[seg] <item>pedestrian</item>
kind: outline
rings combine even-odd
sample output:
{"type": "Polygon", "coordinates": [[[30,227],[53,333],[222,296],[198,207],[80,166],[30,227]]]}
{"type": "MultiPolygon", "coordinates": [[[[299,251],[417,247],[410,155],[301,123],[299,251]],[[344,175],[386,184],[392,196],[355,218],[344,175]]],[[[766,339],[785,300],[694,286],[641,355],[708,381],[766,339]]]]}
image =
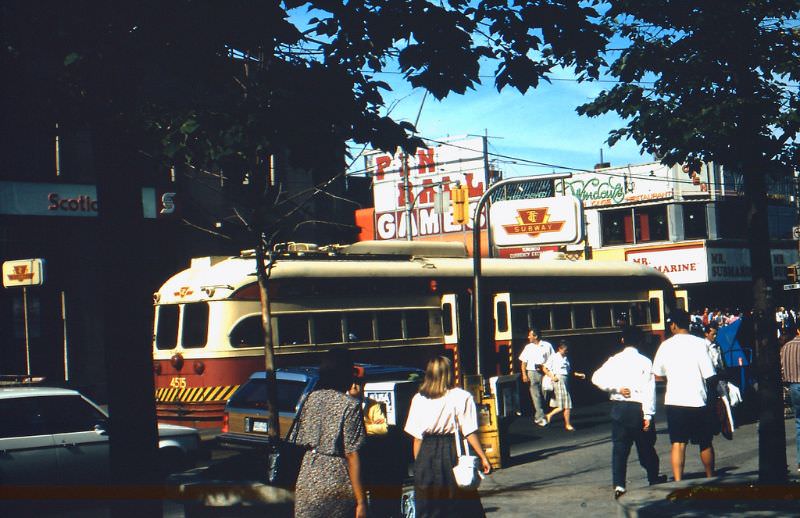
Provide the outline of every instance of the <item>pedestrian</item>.
{"type": "Polygon", "coordinates": [[[388,433],[388,423],[386,418],[386,414],[381,403],[365,396],[364,391],[364,379],[356,377],[354,380],[348,392],[350,396],[360,402],[365,423],[365,427],[367,435],[384,435],[388,433]]]}
{"type": "Polygon", "coordinates": [[[366,496],[361,480],[361,466],[359,453],[366,436],[360,402],[346,394],[353,382],[353,363],[348,350],[336,349],[326,353],[320,366],[319,379],[314,389],[307,398],[298,418],[296,443],[308,446],[302,462],[296,486],[295,499],[295,518],[353,518],[367,518],[366,496]]]}
{"type": "Polygon", "coordinates": [[[791,405],[794,412],[796,436],[795,440],[796,444],[796,455],[797,471],[800,472],[800,332],[795,329],[793,338],[783,345],[780,351],[780,355],[782,372],[782,381],[788,386],[791,405]]]}
{"type": "Polygon", "coordinates": [[[673,309],[666,321],[673,336],[662,343],[657,350],[653,363],[653,371],[657,381],[666,380],[665,407],[671,444],[671,461],[674,478],[677,482],[683,479],[686,445],[690,442],[699,446],[701,461],[704,467],[706,478],[714,475],[714,452],[712,441],[716,419],[707,405],[707,385],[716,385],[709,378],[715,378],[715,372],[704,340],[689,334],[689,316],[683,309],[673,309]]]}
{"type": "Polygon", "coordinates": [[[703,327],[703,334],[705,341],[707,352],[714,368],[715,372],[718,376],[723,376],[725,369],[722,353],[720,347],[716,342],[716,338],[718,331],[717,324],[713,323],[703,327]]]}
{"type": "Polygon", "coordinates": [[[405,430],[413,439],[415,504],[416,516],[422,518],[468,518],[485,516],[477,490],[466,490],[458,487],[452,469],[457,461],[455,438],[456,426],[480,459],[482,471],[488,474],[491,470],[491,465],[481,446],[476,432],[478,427],[476,406],[471,393],[456,387],[450,360],[439,355],[428,362],[424,378],[418,393],[412,399],[405,430]]]}
{"type": "Polygon", "coordinates": [[[593,375],[591,381],[599,388],[609,393],[611,402],[612,446],[612,483],[614,490],[614,497],[618,498],[626,492],[627,463],[632,445],[635,444],[640,465],[644,468],[650,485],[666,482],[666,476],[659,473],[660,462],[654,446],[656,441],[655,417],[655,378],[652,372],[652,362],[646,357],[640,354],[637,348],[643,343],[644,335],[640,328],[628,326],[623,329],[620,342],[622,350],[608,359],[593,375]]]}
{"type": "Polygon", "coordinates": [[[530,383],[530,393],[534,409],[534,422],[540,426],[546,426],[547,422],[545,418],[544,396],[541,384],[543,376],[543,371],[542,367],[554,353],[552,345],[548,342],[541,339],[541,335],[539,330],[535,328],[530,328],[528,334],[529,343],[525,347],[519,357],[521,364],[521,378],[523,383],[530,383]]]}
{"type": "Polygon", "coordinates": [[[553,385],[553,392],[554,408],[544,417],[549,425],[554,416],[563,411],[564,417],[565,429],[571,432],[575,430],[570,421],[572,404],[570,389],[570,378],[574,376],[579,379],[585,379],[585,374],[573,371],[568,356],[568,343],[564,340],[560,340],[557,347],[556,353],[550,356],[549,360],[543,365],[544,374],[552,379],[553,385]]]}

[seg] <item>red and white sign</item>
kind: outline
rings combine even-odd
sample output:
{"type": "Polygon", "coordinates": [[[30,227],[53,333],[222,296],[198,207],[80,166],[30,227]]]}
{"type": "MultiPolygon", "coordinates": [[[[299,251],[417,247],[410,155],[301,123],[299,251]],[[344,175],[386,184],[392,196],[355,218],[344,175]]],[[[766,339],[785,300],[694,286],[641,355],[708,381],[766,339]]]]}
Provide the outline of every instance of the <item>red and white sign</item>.
{"type": "Polygon", "coordinates": [[[495,246],[510,246],[575,243],[583,239],[583,231],[582,209],[580,200],[573,196],[561,196],[552,198],[498,201],[491,206],[490,215],[495,246]]]}
{"type": "Polygon", "coordinates": [[[439,214],[433,210],[435,192],[440,189],[446,193],[460,184],[469,187],[469,199],[476,202],[485,190],[487,182],[484,163],[483,144],[480,137],[453,141],[426,149],[419,149],[411,156],[398,151],[394,154],[375,152],[365,156],[365,168],[372,176],[375,213],[375,238],[380,240],[402,238],[406,235],[405,208],[409,197],[412,203],[412,235],[426,235],[459,232],[472,227],[468,225],[453,225],[451,213],[439,214]],[[410,185],[411,195],[407,195],[406,174],[410,185]]]}
{"type": "Polygon", "coordinates": [[[2,266],[3,286],[7,288],[14,287],[41,286],[44,281],[44,259],[38,258],[33,259],[25,259],[21,260],[5,261],[2,266]]]}
{"type": "Polygon", "coordinates": [[[629,250],[625,252],[626,261],[637,263],[652,267],[667,275],[674,284],[688,284],[708,281],[708,267],[705,246],[701,244],[691,244],[693,245],[645,249],[646,250],[629,250]]]}

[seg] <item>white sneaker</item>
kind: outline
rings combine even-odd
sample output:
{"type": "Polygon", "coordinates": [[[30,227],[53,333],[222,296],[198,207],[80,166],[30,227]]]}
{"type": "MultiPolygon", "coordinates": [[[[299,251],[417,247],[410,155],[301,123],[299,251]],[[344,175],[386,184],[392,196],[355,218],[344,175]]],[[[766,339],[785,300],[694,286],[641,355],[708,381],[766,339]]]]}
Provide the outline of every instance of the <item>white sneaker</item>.
{"type": "Polygon", "coordinates": [[[547,420],[543,418],[540,419],[535,421],[535,425],[536,424],[541,427],[546,427],[548,424],[547,420]]]}
{"type": "Polygon", "coordinates": [[[618,499],[626,493],[626,489],[624,487],[618,486],[614,488],[614,499],[618,499]]]}

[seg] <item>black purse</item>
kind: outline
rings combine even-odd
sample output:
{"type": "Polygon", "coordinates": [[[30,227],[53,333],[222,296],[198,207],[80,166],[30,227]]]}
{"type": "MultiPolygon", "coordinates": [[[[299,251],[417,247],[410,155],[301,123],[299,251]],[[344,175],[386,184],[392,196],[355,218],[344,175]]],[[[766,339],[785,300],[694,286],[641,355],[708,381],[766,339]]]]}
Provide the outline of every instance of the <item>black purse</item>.
{"type": "Polygon", "coordinates": [[[296,444],[299,417],[293,421],[286,439],[278,439],[278,441],[270,446],[267,465],[268,465],[267,476],[269,485],[292,490],[295,488],[303,458],[307,449],[304,445],[300,445],[296,444]]]}

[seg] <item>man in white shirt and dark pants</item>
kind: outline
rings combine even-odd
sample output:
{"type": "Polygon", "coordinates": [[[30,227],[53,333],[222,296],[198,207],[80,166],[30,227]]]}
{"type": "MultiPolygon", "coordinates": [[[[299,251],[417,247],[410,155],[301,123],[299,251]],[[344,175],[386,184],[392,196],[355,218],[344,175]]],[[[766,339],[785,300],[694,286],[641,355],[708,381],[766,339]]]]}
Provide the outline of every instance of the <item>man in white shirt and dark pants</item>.
{"type": "Polygon", "coordinates": [[[639,353],[636,347],[642,343],[644,336],[639,327],[627,326],[623,328],[621,342],[624,349],[607,360],[592,376],[592,383],[610,394],[611,404],[612,436],[612,475],[614,490],[614,497],[618,498],[626,492],[627,463],[632,445],[636,445],[640,465],[644,468],[650,485],[667,481],[665,476],[659,473],[659,459],[655,449],[656,435],[654,420],[655,408],[655,379],[652,373],[652,361],[639,353]]]}
{"type": "Polygon", "coordinates": [[[687,313],[680,309],[673,309],[666,321],[673,336],[662,343],[656,353],[653,364],[653,371],[658,381],[666,380],[665,406],[671,444],[671,461],[674,479],[679,482],[683,476],[686,444],[690,442],[699,446],[701,459],[707,477],[713,476],[714,468],[714,450],[712,444],[714,429],[711,412],[707,406],[707,380],[715,376],[715,371],[710,359],[704,340],[689,334],[689,318],[687,313]]]}
{"type": "Polygon", "coordinates": [[[530,383],[530,392],[533,404],[535,410],[534,421],[538,426],[547,426],[547,421],[545,415],[544,400],[541,385],[543,374],[542,366],[547,362],[549,358],[554,352],[552,345],[548,342],[540,339],[541,335],[538,329],[530,328],[528,334],[529,343],[525,347],[519,357],[521,364],[521,377],[523,383],[530,383]]]}

